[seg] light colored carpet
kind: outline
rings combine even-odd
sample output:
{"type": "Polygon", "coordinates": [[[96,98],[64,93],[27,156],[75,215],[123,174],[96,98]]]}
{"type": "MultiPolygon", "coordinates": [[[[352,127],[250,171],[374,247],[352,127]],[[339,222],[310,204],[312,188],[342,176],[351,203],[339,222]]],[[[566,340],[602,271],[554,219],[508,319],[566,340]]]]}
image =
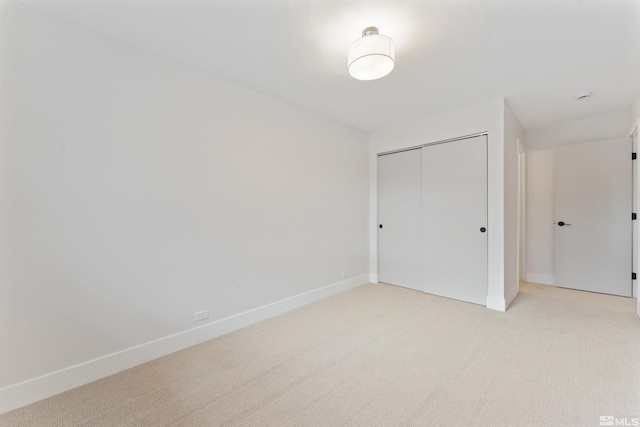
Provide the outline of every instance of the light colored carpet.
{"type": "Polygon", "coordinates": [[[383,284],[369,284],[305,307],[0,416],[1,426],[495,426],[599,426],[601,416],[640,417],[640,324],[633,299],[560,289],[542,285],[522,284],[520,294],[507,313],[494,312],[485,308],[383,284]]]}

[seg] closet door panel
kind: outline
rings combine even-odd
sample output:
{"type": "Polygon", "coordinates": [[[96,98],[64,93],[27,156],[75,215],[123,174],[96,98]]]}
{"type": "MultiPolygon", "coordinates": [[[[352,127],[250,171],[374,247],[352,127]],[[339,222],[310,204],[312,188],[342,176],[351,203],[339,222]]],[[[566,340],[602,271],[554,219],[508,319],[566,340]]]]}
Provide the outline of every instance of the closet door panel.
{"type": "Polygon", "coordinates": [[[428,293],[478,304],[486,305],[487,289],[487,241],[490,230],[487,230],[487,150],[486,135],[423,147],[422,153],[422,168],[423,290],[428,293]]]}
{"type": "Polygon", "coordinates": [[[422,290],[422,163],[421,149],[407,151],[378,156],[378,281],[386,283],[418,290],[422,290]]]}

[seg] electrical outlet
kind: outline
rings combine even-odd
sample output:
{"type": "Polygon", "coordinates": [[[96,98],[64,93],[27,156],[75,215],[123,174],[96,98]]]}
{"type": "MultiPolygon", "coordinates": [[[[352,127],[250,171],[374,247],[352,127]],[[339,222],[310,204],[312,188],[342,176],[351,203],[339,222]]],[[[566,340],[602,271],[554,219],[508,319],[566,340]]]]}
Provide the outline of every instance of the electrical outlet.
{"type": "Polygon", "coordinates": [[[344,271],[343,270],[342,275],[343,278],[348,277],[349,273],[349,271],[344,271]]]}
{"type": "Polygon", "coordinates": [[[208,310],[204,310],[202,311],[201,311],[194,313],[194,321],[201,321],[207,319],[209,316],[209,312],[208,310]]]}

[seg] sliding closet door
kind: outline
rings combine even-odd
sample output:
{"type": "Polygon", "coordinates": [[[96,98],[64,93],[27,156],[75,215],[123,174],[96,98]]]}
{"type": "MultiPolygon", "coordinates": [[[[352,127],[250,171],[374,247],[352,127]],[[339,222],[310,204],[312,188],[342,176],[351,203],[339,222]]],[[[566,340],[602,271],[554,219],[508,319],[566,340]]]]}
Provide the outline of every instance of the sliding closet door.
{"type": "Polygon", "coordinates": [[[422,290],[422,164],[421,149],[378,156],[378,281],[418,290],[422,290]]]}
{"type": "Polygon", "coordinates": [[[422,151],[423,161],[423,290],[428,293],[479,304],[486,305],[487,287],[487,152],[486,135],[424,147],[422,151]]]}

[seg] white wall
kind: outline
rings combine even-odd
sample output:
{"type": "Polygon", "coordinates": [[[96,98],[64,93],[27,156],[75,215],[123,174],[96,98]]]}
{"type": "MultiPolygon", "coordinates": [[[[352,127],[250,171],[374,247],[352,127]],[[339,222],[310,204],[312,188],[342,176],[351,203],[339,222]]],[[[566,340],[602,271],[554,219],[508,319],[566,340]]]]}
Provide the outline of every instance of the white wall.
{"type": "Polygon", "coordinates": [[[538,149],[551,148],[558,145],[579,143],[600,140],[614,139],[622,136],[628,125],[629,115],[628,111],[619,111],[597,116],[584,118],[568,122],[561,123],[548,127],[528,130],[526,133],[528,149],[538,149]]]}
{"type": "Polygon", "coordinates": [[[526,157],[526,260],[526,280],[530,282],[548,284],[555,284],[554,223],[554,153],[553,149],[537,150],[528,149],[526,157]]]}
{"type": "Polygon", "coordinates": [[[366,134],[196,71],[42,13],[20,3],[5,0],[1,9],[0,158],[0,412],[178,349],[263,317],[368,281],[368,139],[366,134]],[[212,322],[242,313],[242,322],[195,330],[194,312],[206,309],[212,322]],[[243,312],[319,289],[318,294],[307,294],[250,316],[243,312]]]}
{"type": "Polygon", "coordinates": [[[505,311],[508,303],[505,299],[505,238],[504,234],[505,200],[504,168],[505,164],[504,133],[504,100],[500,98],[469,108],[426,118],[400,126],[372,133],[370,139],[369,167],[370,171],[370,219],[369,238],[371,242],[370,249],[370,261],[372,281],[377,281],[377,204],[376,192],[377,188],[377,154],[407,147],[418,146],[423,144],[477,133],[488,132],[488,228],[489,232],[488,249],[488,286],[487,307],[505,311]]]}
{"type": "Polygon", "coordinates": [[[505,298],[507,307],[519,293],[518,260],[518,220],[518,192],[519,172],[518,141],[525,144],[525,131],[512,109],[505,100],[504,105],[504,196],[505,200],[504,205],[505,212],[504,221],[504,232],[505,244],[504,248],[505,260],[505,275],[504,279],[505,289],[505,298]]]}
{"type": "Polygon", "coordinates": [[[636,97],[633,103],[629,116],[629,127],[630,129],[628,133],[631,135],[635,133],[638,128],[640,119],[640,91],[636,97]]]}

